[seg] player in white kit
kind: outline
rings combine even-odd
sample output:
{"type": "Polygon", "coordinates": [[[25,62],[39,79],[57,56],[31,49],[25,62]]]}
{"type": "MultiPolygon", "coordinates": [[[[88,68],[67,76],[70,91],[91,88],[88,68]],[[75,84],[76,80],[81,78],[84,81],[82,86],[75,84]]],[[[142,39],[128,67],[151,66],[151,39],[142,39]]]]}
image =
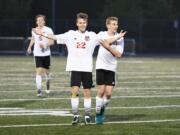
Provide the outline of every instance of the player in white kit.
{"type": "MultiPolygon", "coordinates": [[[[98,86],[98,90],[96,98],[96,118],[95,120],[97,124],[103,124],[104,120],[104,114],[105,108],[110,100],[114,86],[115,86],[115,74],[117,66],[117,58],[119,58],[122,56],[124,48],[124,41],[123,37],[119,39],[111,44],[109,44],[106,40],[102,40],[100,41],[101,45],[99,49],[99,50],[96,63],[96,82],[98,86]]],[[[101,32],[98,34],[100,39],[106,39],[118,34],[117,32],[118,26],[118,18],[116,17],[109,17],[106,19],[106,23],[107,31],[101,32]]]]}
{"type": "MultiPolygon", "coordinates": [[[[46,38],[42,36],[38,35],[32,30],[32,37],[28,48],[27,51],[29,54],[32,53],[32,47],[34,44],[34,48],[33,52],[35,60],[36,68],[36,84],[38,93],[37,96],[42,96],[42,76],[45,75],[46,77],[46,93],[49,93],[50,91],[50,55],[51,55],[50,46],[54,44],[54,41],[46,38]]],[[[53,33],[52,29],[46,26],[45,25],[45,21],[46,17],[43,15],[37,15],[36,17],[36,21],[37,27],[34,29],[38,29],[40,30],[44,33],[49,34],[53,34],[53,33]]]]}
{"type": "MultiPolygon", "coordinates": [[[[93,62],[92,64],[93,59],[92,55],[95,48],[99,43],[98,40],[96,33],[92,32],[86,30],[88,21],[88,15],[84,13],[78,13],[77,16],[76,24],[78,28],[78,30],[71,30],[63,34],[49,36],[40,32],[41,31],[37,31],[37,33],[45,37],[50,38],[57,40],[58,45],[59,44],[64,44],[67,46],[68,52],[66,71],[70,71],[71,73],[71,92],[72,96],[71,97],[71,101],[72,111],[74,115],[72,122],[72,124],[77,124],[79,121],[78,109],[79,105],[79,91],[81,84],[82,84],[84,91],[83,90],[84,98],[84,103],[85,113],[84,120],[86,125],[91,123],[91,118],[90,120],[91,106],[91,92],[90,90],[92,86],[92,74],[93,62]]],[[[119,33],[119,35],[115,36],[110,39],[108,39],[109,44],[110,43],[118,39],[122,36],[124,36],[124,33],[119,33]]]]}

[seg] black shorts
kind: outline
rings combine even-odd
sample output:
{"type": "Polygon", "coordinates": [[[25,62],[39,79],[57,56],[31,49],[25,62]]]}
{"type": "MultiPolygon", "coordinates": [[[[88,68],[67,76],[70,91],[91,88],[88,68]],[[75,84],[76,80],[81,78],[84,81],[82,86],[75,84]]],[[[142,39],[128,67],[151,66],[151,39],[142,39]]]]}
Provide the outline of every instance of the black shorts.
{"type": "Polygon", "coordinates": [[[84,89],[88,89],[92,88],[93,83],[92,78],[92,72],[85,72],[75,71],[71,71],[71,88],[72,86],[76,86],[80,87],[82,82],[82,85],[84,89]]]}
{"type": "Polygon", "coordinates": [[[39,67],[43,68],[48,69],[50,68],[50,56],[35,56],[35,60],[36,68],[41,68],[39,67]]]}
{"type": "Polygon", "coordinates": [[[97,69],[96,72],[96,84],[99,85],[106,85],[115,86],[115,72],[107,70],[101,69],[97,69]]]}

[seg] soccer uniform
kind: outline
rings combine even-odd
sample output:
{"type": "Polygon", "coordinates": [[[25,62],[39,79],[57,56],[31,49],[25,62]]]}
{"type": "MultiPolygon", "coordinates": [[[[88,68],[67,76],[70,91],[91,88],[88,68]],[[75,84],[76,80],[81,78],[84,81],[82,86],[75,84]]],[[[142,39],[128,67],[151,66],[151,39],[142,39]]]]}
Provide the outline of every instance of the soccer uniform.
{"type": "Polygon", "coordinates": [[[93,60],[92,56],[95,48],[98,43],[97,40],[97,35],[93,32],[86,31],[83,33],[79,32],[78,30],[74,31],[75,30],[71,30],[63,34],[56,35],[58,45],[59,44],[66,44],[68,51],[67,61],[66,70],[71,72],[71,86],[79,86],[80,88],[81,82],[82,82],[84,89],[91,88],[92,84],[92,76],[93,60]]]}
{"type": "MultiPolygon", "coordinates": [[[[116,57],[112,55],[109,51],[102,46],[100,46],[97,58],[96,65],[96,81],[97,85],[108,85],[115,86],[115,74],[117,66],[117,61],[116,57]]],[[[124,49],[124,39],[122,38],[112,43],[111,47],[114,49],[118,50],[121,53],[123,53],[124,49]]],[[[112,37],[108,35],[107,31],[106,31],[98,33],[98,38],[101,39],[107,39],[112,37]]]]}
{"type": "MultiPolygon", "coordinates": [[[[48,69],[49,69],[50,65],[50,56],[51,54],[50,47],[45,48],[47,49],[41,48],[40,49],[40,44],[46,45],[47,47],[48,43],[48,40],[50,40],[40,35],[38,35],[32,31],[32,37],[34,40],[35,41],[33,53],[35,57],[35,61],[37,69],[38,67],[42,67],[48,69]]],[[[53,34],[53,33],[52,29],[46,26],[45,25],[42,29],[42,32],[48,34],[53,34]]]]}

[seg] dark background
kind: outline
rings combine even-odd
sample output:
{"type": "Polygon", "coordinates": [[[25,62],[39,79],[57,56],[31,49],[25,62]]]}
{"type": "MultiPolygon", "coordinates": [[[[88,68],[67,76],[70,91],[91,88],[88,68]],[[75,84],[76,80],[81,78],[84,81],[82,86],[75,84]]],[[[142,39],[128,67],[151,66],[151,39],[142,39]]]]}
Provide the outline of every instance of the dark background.
{"type": "Polygon", "coordinates": [[[88,13],[89,17],[89,23],[88,30],[92,30],[98,32],[101,30],[105,30],[105,18],[108,16],[117,16],[119,20],[120,29],[127,30],[128,32],[126,38],[135,39],[136,43],[136,52],[141,53],[180,53],[180,40],[179,42],[180,34],[179,18],[180,14],[180,0],[0,0],[0,37],[22,37],[26,38],[31,36],[31,28],[35,26],[35,19],[34,19],[37,14],[43,14],[47,16],[47,25],[53,28],[54,32],[57,34],[62,33],[70,29],[76,29],[75,22],[76,13],[81,12],[88,13]]]}

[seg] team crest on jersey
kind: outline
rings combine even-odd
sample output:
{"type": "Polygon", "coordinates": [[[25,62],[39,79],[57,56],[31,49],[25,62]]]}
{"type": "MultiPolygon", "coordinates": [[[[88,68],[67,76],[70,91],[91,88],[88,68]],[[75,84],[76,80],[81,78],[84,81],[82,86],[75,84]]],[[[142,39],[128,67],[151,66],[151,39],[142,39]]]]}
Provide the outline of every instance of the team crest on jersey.
{"type": "Polygon", "coordinates": [[[75,38],[74,36],[74,40],[77,40],[76,36],[75,38]]]}
{"type": "Polygon", "coordinates": [[[85,36],[85,41],[89,41],[90,39],[90,37],[89,36],[85,36]]]}

